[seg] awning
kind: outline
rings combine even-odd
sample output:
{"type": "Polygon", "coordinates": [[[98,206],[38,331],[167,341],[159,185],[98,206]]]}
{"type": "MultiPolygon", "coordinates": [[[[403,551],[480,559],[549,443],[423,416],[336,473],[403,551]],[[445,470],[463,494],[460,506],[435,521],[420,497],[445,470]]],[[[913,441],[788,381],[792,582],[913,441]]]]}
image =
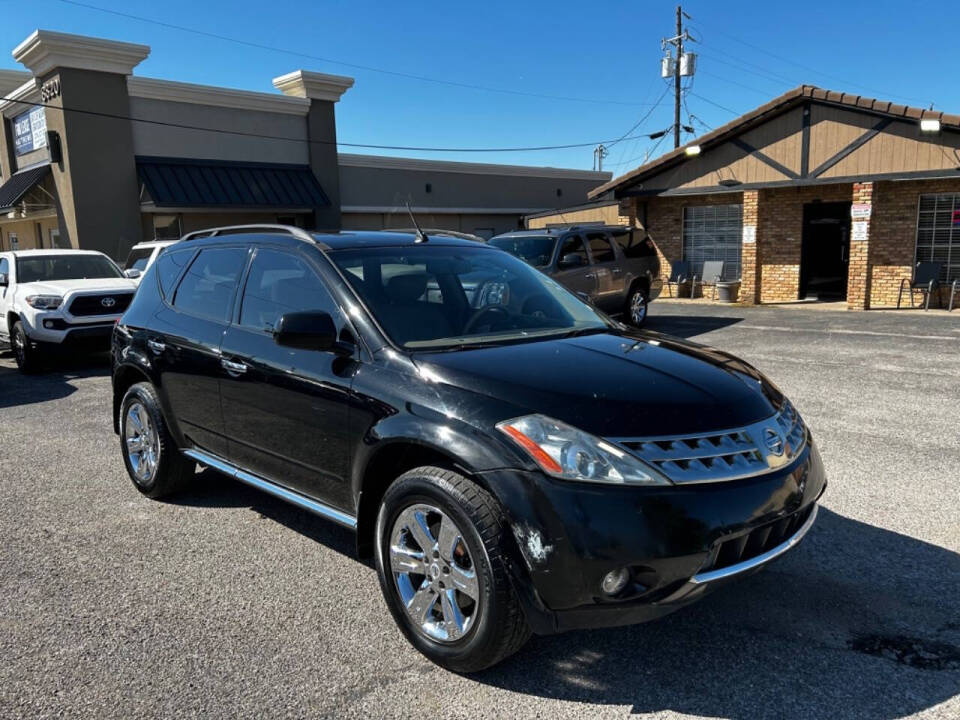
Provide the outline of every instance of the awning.
{"type": "Polygon", "coordinates": [[[50,164],[43,164],[14,173],[0,188],[0,212],[6,212],[14,208],[32,188],[45,178],[50,171],[50,164]]]}
{"type": "Polygon", "coordinates": [[[136,162],[139,179],[145,186],[156,207],[265,208],[306,209],[329,206],[330,202],[309,166],[303,165],[255,163],[152,157],[137,157],[136,162]]]}

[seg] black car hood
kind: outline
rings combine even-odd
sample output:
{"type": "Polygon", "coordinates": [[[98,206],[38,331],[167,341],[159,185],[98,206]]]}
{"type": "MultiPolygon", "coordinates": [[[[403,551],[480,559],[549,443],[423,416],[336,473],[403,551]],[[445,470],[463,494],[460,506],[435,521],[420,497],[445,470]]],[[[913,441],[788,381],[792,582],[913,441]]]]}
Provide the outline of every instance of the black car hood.
{"type": "Polygon", "coordinates": [[[660,436],[711,431],[744,426],[764,419],[775,413],[783,399],[779,391],[751,366],[727,354],[665,335],[645,332],[609,333],[450,352],[418,354],[415,363],[430,370],[441,382],[506,402],[526,412],[544,414],[599,436],[618,437],[660,436]]]}

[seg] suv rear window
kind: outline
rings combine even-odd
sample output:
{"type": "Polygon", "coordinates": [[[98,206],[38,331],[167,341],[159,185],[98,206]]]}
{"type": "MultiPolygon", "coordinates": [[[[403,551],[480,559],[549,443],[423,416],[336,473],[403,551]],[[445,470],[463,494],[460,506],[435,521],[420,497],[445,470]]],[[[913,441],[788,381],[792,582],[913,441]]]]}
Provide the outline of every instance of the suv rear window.
{"type": "Polygon", "coordinates": [[[612,234],[615,240],[620,246],[625,256],[629,258],[635,258],[652,257],[656,256],[656,251],[650,238],[642,238],[639,232],[632,230],[624,230],[622,231],[614,231],[612,234]]]}
{"type": "Polygon", "coordinates": [[[161,293],[165,298],[170,296],[173,286],[185,265],[190,261],[194,253],[194,247],[177,250],[169,250],[161,252],[155,264],[159,281],[161,293]]]}
{"type": "Polygon", "coordinates": [[[208,317],[220,321],[227,321],[235,293],[247,256],[247,248],[208,248],[200,252],[185,274],[178,287],[172,305],[180,310],[195,315],[208,317]]]}

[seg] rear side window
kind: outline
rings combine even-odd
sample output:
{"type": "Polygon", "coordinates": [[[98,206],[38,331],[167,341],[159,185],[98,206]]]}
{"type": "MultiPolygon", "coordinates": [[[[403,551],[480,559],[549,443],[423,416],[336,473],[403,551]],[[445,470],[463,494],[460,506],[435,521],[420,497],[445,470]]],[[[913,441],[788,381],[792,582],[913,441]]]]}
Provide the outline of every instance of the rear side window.
{"type": "Polygon", "coordinates": [[[9,274],[9,264],[7,258],[0,258],[0,274],[9,274]]]}
{"type": "Polygon", "coordinates": [[[246,260],[247,252],[246,248],[209,248],[201,251],[192,263],[178,286],[172,306],[184,312],[221,321],[227,321],[238,283],[246,260]]]}
{"type": "Polygon", "coordinates": [[[305,262],[290,253],[268,249],[260,249],[256,253],[245,285],[241,308],[240,325],[265,330],[273,330],[281,315],[285,313],[303,311],[321,311],[329,313],[336,319],[338,314],[335,303],[318,276],[305,262]]]}
{"type": "Polygon", "coordinates": [[[591,255],[594,263],[611,262],[615,260],[615,255],[610,240],[605,233],[589,233],[587,234],[591,255]]]}
{"type": "Polygon", "coordinates": [[[194,248],[162,251],[157,260],[156,265],[158,278],[162,295],[166,298],[170,298],[175,283],[184,267],[190,260],[193,255],[194,248]]]}
{"type": "Polygon", "coordinates": [[[613,233],[613,237],[620,246],[625,256],[629,258],[635,258],[656,257],[656,251],[652,241],[648,238],[641,237],[640,233],[630,230],[613,233]]]}

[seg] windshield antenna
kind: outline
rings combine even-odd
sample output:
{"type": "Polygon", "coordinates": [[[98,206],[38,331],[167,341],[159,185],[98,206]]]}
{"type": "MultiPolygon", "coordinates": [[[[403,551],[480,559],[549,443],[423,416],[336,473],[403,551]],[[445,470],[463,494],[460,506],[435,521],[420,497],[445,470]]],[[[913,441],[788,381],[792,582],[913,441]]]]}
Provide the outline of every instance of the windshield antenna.
{"type": "Polygon", "coordinates": [[[408,199],[406,202],[406,207],[411,220],[416,230],[416,236],[415,243],[423,243],[429,241],[427,236],[420,227],[412,211],[409,201],[408,199]]]}

